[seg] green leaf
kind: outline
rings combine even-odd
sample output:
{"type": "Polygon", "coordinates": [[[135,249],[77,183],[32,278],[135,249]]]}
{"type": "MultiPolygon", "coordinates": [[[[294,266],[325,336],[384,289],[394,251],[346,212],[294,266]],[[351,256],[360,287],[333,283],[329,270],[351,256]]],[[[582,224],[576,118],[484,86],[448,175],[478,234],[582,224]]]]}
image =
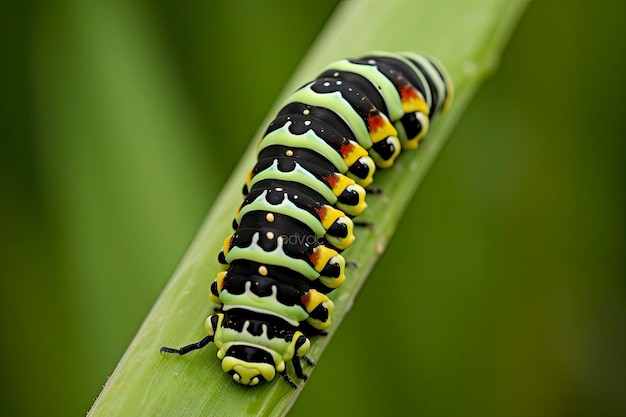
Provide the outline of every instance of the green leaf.
{"type": "MultiPolygon", "coordinates": [[[[349,270],[345,284],[332,295],[335,303],[334,323],[328,336],[315,338],[310,356],[324,367],[322,353],[350,307],[356,294],[400,223],[402,213],[444,144],[446,138],[482,81],[495,67],[499,55],[527,1],[495,0],[470,1],[454,0],[442,5],[436,2],[390,1],[382,5],[380,1],[350,1],[341,5],[289,83],[283,96],[314,76],[326,64],[337,58],[355,56],[369,50],[420,51],[436,56],[449,71],[456,88],[456,100],[449,112],[435,120],[425,146],[416,151],[406,152],[392,169],[377,172],[374,185],[384,190],[384,195],[368,197],[369,208],[362,219],[376,222],[372,229],[358,230],[357,241],[345,254],[347,259],[357,263],[359,267],[349,270]]],[[[224,239],[230,232],[231,219],[241,200],[241,186],[255,158],[253,143],[245,154],[212,208],[191,247],[92,408],[89,416],[164,416],[251,415],[276,416],[285,414],[305,385],[301,383],[298,390],[293,390],[280,380],[253,388],[239,386],[223,373],[212,346],[183,357],[171,355],[160,357],[157,351],[161,345],[180,346],[199,340],[204,336],[202,324],[214,307],[208,302],[209,287],[218,268],[216,257],[224,239]]]]}

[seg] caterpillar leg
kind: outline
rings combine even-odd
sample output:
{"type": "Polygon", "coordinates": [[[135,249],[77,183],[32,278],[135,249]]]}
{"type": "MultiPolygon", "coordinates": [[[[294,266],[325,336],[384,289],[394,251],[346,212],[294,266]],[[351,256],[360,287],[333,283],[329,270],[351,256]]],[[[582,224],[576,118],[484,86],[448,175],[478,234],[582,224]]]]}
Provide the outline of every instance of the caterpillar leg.
{"type": "Polygon", "coordinates": [[[347,261],[346,263],[346,267],[349,268],[358,268],[359,266],[360,265],[356,262],[352,261],[347,261]]]}
{"type": "Polygon", "coordinates": [[[374,223],[369,221],[354,221],[353,219],[353,223],[355,227],[363,227],[368,228],[370,229],[374,227],[374,223]]]}
{"type": "Polygon", "coordinates": [[[214,338],[212,335],[209,335],[204,338],[198,342],[179,348],[173,348],[164,346],[160,348],[160,354],[167,353],[172,353],[182,355],[186,354],[192,351],[200,349],[204,347],[210,343],[213,342],[214,338]]]}
{"type": "Polygon", "coordinates": [[[380,187],[370,186],[368,187],[366,187],[366,191],[368,194],[375,195],[382,194],[383,192],[381,188],[380,187]]]}
{"type": "Polygon", "coordinates": [[[307,363],[307,365],[311,367],[315,366],[315,363],[307,356],[305,355],[301,357],[294,356],[292,359],[292,364],[294,368],[296,376],[301,379],[306,381],[308,379],[308,375],[303,372],[302,365],[300,361],[303,360],[307,363]]]}
{"type": "MultiPolygon", "coordinates": [[[[311,367],[315,366],[315,362],[307,356],[304,355],[300,357],[296,356],[292,357],[292,363],[296,376],[301,379],[305,381],[308,379],[308,375],[304,373],[301,362],[299,361],[304,360],[310,368],[311,367]]],[[[296,385],[286,373],[286,371],[281,373],[281,375],[292,388],[296,389],[296,385]]]]}
{"type": "Polygon", "coordinates": [[[287,374],[286,370],[284,370],[280,372],[279,373],[290,386],[293,389],[297,389],[297,385],[294,382],[287,374]]]}
{"type": "MultiPolygon", "coordinates": [[[[315,362],[309,357],[305,355],[304,355],[300,358],[303,359],[310,367],[314,367],[315,366],[315,362]]],[[[327,335],[327,333],[323,332],[326,333],[323,335],[327,335]]]]}

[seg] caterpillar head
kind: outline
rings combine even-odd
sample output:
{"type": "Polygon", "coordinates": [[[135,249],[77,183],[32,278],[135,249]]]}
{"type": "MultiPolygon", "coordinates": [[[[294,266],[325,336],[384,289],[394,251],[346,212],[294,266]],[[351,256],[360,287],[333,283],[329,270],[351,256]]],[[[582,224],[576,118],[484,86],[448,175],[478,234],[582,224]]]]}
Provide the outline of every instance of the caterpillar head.
{"type": "Polygon", "coordinates": [[[270,381],[274,379],[276,371],[272,355],[266,350],[259,347],[242,344],[233,344],[226,352],[221,362],[223,371],[232,376],[233,380],[243,385],[253,386],[265,381],[270,381]]]}

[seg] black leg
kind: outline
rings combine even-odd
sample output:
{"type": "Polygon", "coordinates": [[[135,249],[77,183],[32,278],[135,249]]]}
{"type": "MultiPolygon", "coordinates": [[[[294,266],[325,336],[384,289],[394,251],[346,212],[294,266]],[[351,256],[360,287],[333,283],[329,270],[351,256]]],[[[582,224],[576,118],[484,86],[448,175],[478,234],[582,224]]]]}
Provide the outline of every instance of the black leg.
{"type": "Polygon", "coordinates": [[[366,193],[374,195],[381,194],[383,193],[381,188],[377,187],[366,187],[366,193]]]}
{"type": "MultiPolygon", "coordinates": [[[[314,367],[315,366],[315,362],[312,359],[305,355],[305,356],[302,357],[303,361],[304,359],[310,367],[314,367]]],[[[323,331],[324,335],[328,335],[326,334],[328,333],[324,332],[323,331]]]]}
{"type": "Polygon", "coordinates": [[[355,227],[358,227],[373,228],[374,224],[373,222],[365,221],[353,220],[353,223],[355,227]]]}
{"type": "Polygon", "coordinates": [[[303,371],[300,361],[300,358],[296,356],[295,355],[292,359],[292,363],[297,377],[305,381],[308,377],[303,371]]]}
{"type": "Polygon", "coordinates": [[[291,388],[296,389],[297,389],[297,386],[289,376],[287,375],[286,370],[279,372],[280,374],[291,387],[291,388]]]}
{"type": "Polygon", "coordinates": [[[183,355],[190,352],[194,350],[200,349],[204,347],[213,341],[213,336],[207,336],[198,342],[179,348],[180,349],[175,348],[165,347],[165,346],[160,348],[160,354],[167,353],[173,353],[183,355]]]}

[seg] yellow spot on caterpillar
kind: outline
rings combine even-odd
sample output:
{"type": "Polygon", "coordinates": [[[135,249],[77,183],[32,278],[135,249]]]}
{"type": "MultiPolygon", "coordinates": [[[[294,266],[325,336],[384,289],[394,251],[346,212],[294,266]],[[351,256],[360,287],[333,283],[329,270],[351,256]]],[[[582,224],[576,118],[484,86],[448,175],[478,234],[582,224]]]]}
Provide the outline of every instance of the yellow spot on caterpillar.
{"type": "Polygon", "coordinates": [[[266,276],[268,274],[268,270],[267,270],[266,266],[262,265],[258,267],[258,273],[263,276],[266,276]]]}
{"type": "Polygon", "coordinates": [[[294,155],[292,154],[294,154],[292,150],[287,150],[285,153],[285,155],[290,157],[294,155]]]}
{"type": "Polygon", "coordinates": [[[267,239],[271,240],[274,239],[275,236],[273,232],[267,232],[266,235],[267,239]]]}
{"type": "Polygon", "coordinates": [[[275,218],[274,219],[274,214],[272,213],[267,213],[266,216],[266,221],[272,223],[270,222],[274,222],[275,218]]]}

